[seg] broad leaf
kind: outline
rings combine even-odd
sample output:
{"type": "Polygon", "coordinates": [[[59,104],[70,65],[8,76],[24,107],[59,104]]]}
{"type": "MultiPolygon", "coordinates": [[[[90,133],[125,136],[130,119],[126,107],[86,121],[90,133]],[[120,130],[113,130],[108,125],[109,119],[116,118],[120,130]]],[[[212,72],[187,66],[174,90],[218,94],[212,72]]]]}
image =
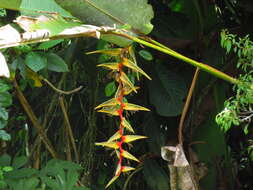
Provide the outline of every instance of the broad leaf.
{"type": "Polygon", "coordinates": [[[4,130],[0,130],[0,139],[4,141],[9,141],[11,138],[11,136],[4,130]]]}
{"type": "Polygon", "coordinates": [[[25,63],[29,68],[35,72],[37,72],[41,70],[47,66],[47,61],[45,57],[38,53],[34,52],[30,52],[30,53],[26,55],[25,62],[25,63]]]}
{"type": "MultiPolygon", "coordinates": [[[[73,1],[65,0],[57,0],[55,1],[65,9],[78,18],[86,23],[87,23],[99,26],[109,26],[113,27],[116,23],[116,27],[122,27],[122,25],[132,26],[134,29],[146,34],[150,33],[153,28],[153,26],[150,22],[153,17],[153,11],[151,5],[147,4],[147,0],[140,0],[136,1],[130,0],[105,0],[107,1],[99,0],[77,0],[73,1]]],[[[102,35],[102,39],[116,44],[120,46],[126,46],[132,43],[132,41],[119,37],[111,35],[102,35]]]]}
{"type": "Polygon", "coordinates": [[[144,174],[144,178],[148,185],[151,190],[161,190],[170,189],[169,186],[169,179],[164,170],[158,165],[156,161],[152,160],[146,160],[144,163],[144,168],[143,172],[144,174]]]}
{"type": "Polygon", "coordinates": [[[101,26],[113,26],[114,24],[118,25],[127,24],[131,25],[133,28],[145,34],[150,33],[153,27],[150,21],[153,17],[153,13],[151,5],[147,4],[147,0],[140,0],[136,1],[128,0],[105,0],[107,1],[99,0],[77,0],[73,1],[65,0],[56,0],[57,3],[67,10],[72,14],[83,21],[87,23],[96,25],[101,26]]]}
{"type": "Polygon", "coordinates": [[[23,166],[25,165],[28,160],[26,156],[23,156],[19,157],[15,157],[13,161],[12,165],[14,169],[18,169],[23,166]]]}
{"type": "Polygon", "coordinates": [[[9,78],[10,76],[9,68],[8,67],[4,56],[0,51],[0,77],[5,77],[9,78]]]}
{"type": "Polygon", "coordinates": [[[7,119],[8,121],[8,113],[5,108],[4,108],[0,106],[0,119],[2,119],[6,121],[7,119]]]}
{"type": "Polygon", "coordinates": [[[51,53],[46,54],[45,56],[47,59],[47,69],[52,71],[59,72],[68,72],[69,70],[67,65],[63,59],[59,56],[57,54],[51,53]]]}
{"type": "MultiPolygon", "coordinates": [[[[30,15],[35,15],[41,14],[41,12],[47,12],[56,13],[62,16],[67,17],[73,17],[70,13],[65,10],[56,3],[55,2],[54,0],[42,0],[44,1],[36,0],[22,0],[22,1],[19,8],[22,12],[23,14],[30,15]],[[37,11],[37,14],[36,13],[37,11]]],[[[12,0],[10,1],[15,1],[13,0],[12,0]]]]}
{"type": "Polygon", "coordinates": [[[0,93],[0,106],[5,107],[7,107],[11,105],[12,103],[12,97],[10,93],[8,92],[4,92],[0,93]]]}
{"type": "Polygon", "coordinates": [[[186,95],[187,89],[186,90],[186,85],[184,81],[181,77],[176,74],[169,71],[168,71],[166,67],[160,64],[154,66],[154,71],[152,77],[153,80],[149,83],[149,92],[150,96],[149,97],[150,101],[155,107],[158,114],[162,116],[175,116],[179,115],[182,111],[184,103],[183,101],[186,95]]]}

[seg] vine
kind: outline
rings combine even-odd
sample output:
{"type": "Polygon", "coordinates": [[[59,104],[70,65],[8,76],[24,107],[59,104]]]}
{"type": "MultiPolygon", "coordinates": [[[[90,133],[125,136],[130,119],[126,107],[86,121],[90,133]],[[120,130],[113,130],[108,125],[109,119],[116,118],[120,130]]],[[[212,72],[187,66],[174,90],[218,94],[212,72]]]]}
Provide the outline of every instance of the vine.
{"type": "Polygon", "coordinates": [[[134,170],[135,168],[125,165],[124,159],[129,159],[138,162],[140,161],[134,156],[127,151],[124,144],[132,142],[141,139],[146,138],[145,136],[135,135],[127,135],[127,131],[133,133],[135,132],[133,128],[128,121],[126,117],[126,111],[149,111],[149,109],[138,105],[132,104],[127,102],[126,95],[127,95],[133,92],[137,93],[137,88],[130,80],[125,72],[126,69],[130,69],[132,72],[139,73],[143,75],[150,80],[152,79],[141,69],[137,65],[134,57],[134,53],[131,46],[126,48],[118,48],[106,50],[100,50],[88,53],[88,54],[95,53],[103,53],[111,56],[115,58],[115,62],[99,64],[98,67],[104,67],[112,71],[115,80],[118,84],[118,88],[113,98],[99,105],[95,108],[98,112],[102,112],[111,115],[119,117],[119,126],[117,132],[105,142],[96,143],[96,145],[108,147],[114,149],[115,152],[118,159],[116,170],[114,176],[108,183],[106,186],[106,188],[110,186],[122,173],[134,170]]]}

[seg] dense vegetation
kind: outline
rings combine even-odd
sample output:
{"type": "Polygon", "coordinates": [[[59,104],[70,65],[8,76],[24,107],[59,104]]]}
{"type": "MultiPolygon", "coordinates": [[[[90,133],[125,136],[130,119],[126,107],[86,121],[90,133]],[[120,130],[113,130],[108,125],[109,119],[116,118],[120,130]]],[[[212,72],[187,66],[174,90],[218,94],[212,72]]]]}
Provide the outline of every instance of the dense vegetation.
{"type": "Polygon", "coordinates": [[[253,17],[253,3],[249,0],[135,0],[42,0],[0,0],[0,98],[0,190],[101,190],[105,188],[119,190],[158,190],[199,189],[212,190],[253,189],[252,177],[253,145],[252,137],[253,69],[253,29],[250,22],[253,17]]]}

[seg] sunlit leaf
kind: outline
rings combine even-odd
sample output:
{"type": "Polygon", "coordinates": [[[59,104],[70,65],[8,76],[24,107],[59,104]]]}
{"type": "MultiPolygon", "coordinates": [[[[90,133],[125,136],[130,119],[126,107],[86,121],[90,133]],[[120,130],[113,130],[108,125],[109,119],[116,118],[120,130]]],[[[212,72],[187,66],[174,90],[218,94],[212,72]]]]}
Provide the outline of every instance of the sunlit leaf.
{"type": "Polygon", "coordinates": [[[119,105],[119,103],[116,98],[112,98],[114,99],[111,99],[97,106],[95,109],[98,109],[104,107],[109,107],[116,106],[118,103],[119,105]]]}
{"type": "Polygon", "coordinates": [[[95,143],[95,145],[99,146],[103,146],[115,149],[118,149],[119,147],[118,143],[116,142],[103,142],[99,143],[95,143]]]}
{"type": "Polygon", "coordinates": [[[8,67],[4,56],[0,51],[0,77],[3,77],[1,76],[9,78],[10,76],[9,68],[8,67]]]}
{"type": "Polygon", "coordinates": [[[121,124],[124,126],[122,127],[124,127],[129,131],[133,133],[134,133],[134,131],[132,127],[128,121],[124,118],[123,119],[121,124]]]}
{"type": "Polygon", "coordinates": [[[119,176],[117,176],[117,175],[113,177],[108,183],[105,188],[108,188],[119,176]]]}
{"type": "Polygon", "coordinates": [[[135,160],[133,161],[140,162],[137,158],[128,152],[124,150],[123,149],[122,156],[128,159],[135,160]]]}
{"type": "Polygon", "coordinates": [[[33,85],[36,87],[42,87],[42,84],[40,76],[35,72],[28,68],[26,68],[26,78],[31,79],[33,81],[33,85]]]}
{"type": "Polygon", "coordinates": [[[128,135],[124,136],[124,142],[128,143],[136,140],[147,138],[146,136],[132,135],[128,135]]]}
{"type": "Polygon", "coordinates": [[[100,53],[112,56],[119,56],[122,52],[122,48],[112,48],[114,49],[110,49],[98,50],[86,53],[88,55],[93,54],[100,53]]]}
{"type": "MultiPolygon", "coordinates": [[[[99,26],[110,26],[112,27],[116,25],[117,29],[118,28],[126,24],[131,25],[132,29],[136,29],[142,33],[147,34],[151,31],[153,27],[150,21],[153,18],[154,14],[152,10],[152,6],[146,2],[148,0],[140,0],[136,1],[130,0],[122,0],[118,1],[112,0],[108,0],[104,1],[100,0],[78,0],[72,1],[60,0],[56,0],[57,3],[67,10],[72,14],[86,23],[87,23],[99,26]]],[[[127,46],[132,43],[130,40],[112,35],[102,35],[102,39],[106,40],[121,46],[127,46]]]]}
{"type": "Polygon", "coordinates": [[[105,63],[97,65],[99,67],[105,67],[112,70],[119,70],[119,63],[115,62],[111,62],[113,63],[105,63]]]}
{"type": "Polygon", "coordinates": [[[143,75],[150,80],[152,79],[140,68],[133,62],[126,58],[123,58],[123,65],[133,70],[134,71],[141,73],[143,75]]]}
{"type": "Polygon", "coordinates": [[[136,88],[135,87],[127,76],[124,72],[122,72],[120,78],[120,79],[124,86],[125,85],[126,85],[135,92],[137,93],[136,88]]]}
{"type": "Polygon", "coordinates": [[[128,172],[134,170],[135,170],[135,168],[127,166],[122,166],[122,172],[128,172]]]}
{"type": "Polygon", "coordinates": [[[108,142],[111,142],[116,140],[122,137],[121,136],[121,135],[119,131],[117,131],[114,135],[109,138],[108,142]]]}
{"type": "Polygon", "coordinates": [[[125,103],[124,106],[125,104],[124,109],[124,110],[135,111],[150,111],[150,110],[144,107],[137,105],[129,103],[125,103]]]}

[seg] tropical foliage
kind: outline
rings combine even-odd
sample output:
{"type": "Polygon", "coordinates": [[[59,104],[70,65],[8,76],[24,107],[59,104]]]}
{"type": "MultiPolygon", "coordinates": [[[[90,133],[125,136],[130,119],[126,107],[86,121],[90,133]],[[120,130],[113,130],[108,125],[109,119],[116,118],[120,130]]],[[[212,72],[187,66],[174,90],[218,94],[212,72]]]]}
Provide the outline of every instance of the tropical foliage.
{"type": "Polygon", "coordinates": [[[77,0],[73,1],[63,0],[0,0],[0,148],[0,189],[13,190],[48,190],[129,189],[171,190],[182,189],[252,189],[251,179],[252,175],[252,104],[253,100],[252,69],[252,29],[249,23],[253,15],[253,5],[250,0],[231,0],[209,1],[185,0],[77,0]]]}

